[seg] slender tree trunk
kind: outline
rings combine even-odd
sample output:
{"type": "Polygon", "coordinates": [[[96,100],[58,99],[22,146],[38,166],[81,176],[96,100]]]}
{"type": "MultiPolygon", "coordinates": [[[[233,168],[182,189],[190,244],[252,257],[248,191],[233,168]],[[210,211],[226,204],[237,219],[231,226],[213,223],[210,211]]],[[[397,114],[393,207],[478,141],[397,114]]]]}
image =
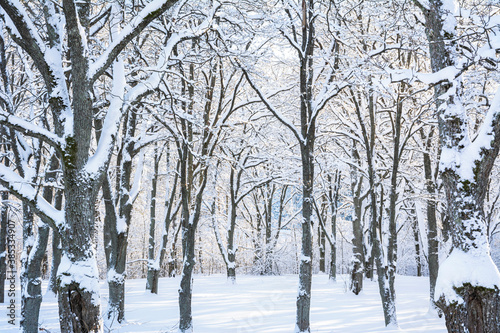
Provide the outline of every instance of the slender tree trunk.
{"type": "Polygon", "coordinates": [[[254,240],[253,239],[254,247],[254,255],[253,264],[256,268],[256,272],[261,275],[264,275],[263,258],[265,261],[264,247],[262,244],[262,232],[263,216],[260,210],[259,205],[260,201],[258,196],[255,193],[253,196],[253,200],[256,211],[256,222],[254,240]]]}
{"type": "Polygon", "coordinates": [[[233,187],[233,180],[234,172],[231,168],[231,197],[229,205],[230,212],[229,213],[229,228],[227,232],[227,260],[226,265],[228,282],[229,280],[232,284],[236,282],[236,251],[234,241],[236,222],[237,215],[236,214],[236,210],[235,195],[233,187]]]}
{"type": "Polygon", "coordinates": [[[265,238],[264,271],[264,275],[272,275],[273,259],[273,246],[274,244],[272,240],[272,208],[275,189],[274,184],[270,190],[268,185],[267,190],[268,196],[265,202],[266,207],[265,208],[265,238]]]}
{"type": "MultiPolygon", "coordinates": [[[[61,261],[62,253],[61,237],[59,234],[59,230],[52,230],[52,259],[51,270],[48,289],[56,296],[58,288],[57,275],[58,269],[61,261]]],[[[54,206],[57,210],[61,210],[63,203],[63,192],[60,190],[55,191],[54,206]]]]}
{"type": "Polygon", "coordinates": [[[168,269],[168,276],[170,277],[174,277],[176,276],[177,268],[177,261],[176,256],[177,258],[177,253],[176,244],[174,243],[172,243],[171,249],[169,254],[168,269]]]}
{"type": "MultiPolygon", "coordinates": [[[[186,172],[181,173],[181,194],[183,195],[182,230],[183,265],[182,274],[179,292],[179,306],[180,312],[179,331],[183,333],[189,333],[193,331],[192,318],[192,308],[191,304],[192,296],[192,274],[195,263],[195,242],[196,230],[200,217],[203,193],[207,182],[207,168],[201,171],[201,183],[196,196],[194,204],[194,211],[191,216],[189,209],[188,191],[185,184],[186,172]]],[[[187,153],[187,146],[184,151],[187,153]]]]}
{"type": "MultiPolygon", "coordinates": [[[[433,177],[431,157],[428,150],[431,148],[432,142],[433,131],[431,131],[426,142],[426,150],[423,154],[424,169],[424,173],[426,184],[426,190],[430,197],[426,202],[427,207],[426,212],[428,227],[427,237],[428,239],[428,261],[429,271],[430,291],[429,289],[430,303],[432,308],[436,308],[435,299],[434,300],[436,281],[438,275],[439,267],[439,248],[438,231],[436,213],[436,200],[435,196],[436,192],[436,185],[433,177]]],[[[424,134],[422,129],[420,132],[422,139],[424,139],[424,134]]]]}
{"type": "Polygon", "coordinates": [[[302,173],[304,181],[303,186],[303,191],[302,238],[301,257],[299,269],[299,291],[297,299],[297,322],[298,332],[310,332],[310,325],[309,320],[311,295],[312,273],[312,233],[311,227],[312,205],[312,199],[313,179],[314,169],[312,155],[312,147],[302,147],[302,173]]]}
{"type": "MultiPolygon", "coordinates": [[[[35,242],[26,260],[23,288],[27,291],[22,293],[21,321],[20,324],[23,332],[34,332],[38,330],[40,308],[42,300],[42,267],[46,253],[50,229],[47,223],[40,222],[35,242]]],[[[46,179],[48,183],[56,183],[56,171],[59,167],[59,161],[54,154],[50,160],[50,170],[47,174],[46,179]]],[[[46,187],[43,191],[43,196],[46,201],[51,203],[53,199],[54,193],[53,189],[46,187]]]]}
{"type": "Polygon", "coordinates": [[[154,282],[155,274],[158,278],[160,267],[155,267],[155,241],[156,219],[156,207],[157,187],[159,171],[159,161],[157,147],[156,147],[154,155],[154,170],[153,176],[151,182],[151,190],[150,213],[150,225],[149,236],[148,259],[148,266],[146,286],[146,290],[150,290],[152,293],[157,293],[157,286],[159,284],[154,282]],[[153,284],[156,284],[156,292],[153,289],[153,284]]]}
{"type": "MultiPolygon", "coordinates": [[[[420,244],[420,238],[419,234],[418,221],[414,215],[413,216],[412,218],[413,220],[412,226],[414,238],[415,256],[417,272],[417,276],[422,276],[422,270],[420,244]]],[[[413,209],[413,215],[415,212],[413,209]]]]}
{"type": "MultiPolygon", "coordinates": [[[[163,230],[161,241],[160,251],[156,260],[156,264],[152,267],[148,267],[147,283],[146,290],[150,290],[153,293],[158,294],[158,289],[160,273],[167,251],[168,240],[170,227],[171,223],[174,236],[172,241],[171,256],[168,265],[168,276],[170,277],[175,276],[175,245],[177,237],[177,233],[175,231],[175,217],[178,211],[179,205],[175,208],[174,207],[175,197],[176,199],[177,188],[178,172],[176,172],[174,177],[172,189],[165,200],[165,212],[163,230]]],[[[168,162],[170,159],[170,154],[167,148],[167,170],[168,168],[168,162]]],[[[179,171],[179,164],[177,164],[176,170],[179,171]]]]}
{"type": "Polygon", "coordinates": [[[192,320],[192,308],[191,304],[192,298],[192,274],[195,263],[195,254],[194,249],[195,237],[193,227],[192,225],[183,221],[184,226],[182,231],[183,245],[183,255],[184,257],[182,273],[179,292],[179,304],[180,314],[179,331],[183,333],[189,333],[193,331],[192,320]]]}
{"type": "Polygon", "coordinates": [[[330,245],[331,247],[331,262],[329,275],[329,279],[336,282],[336,271],[337,267],[336,265],[337,255],[336,232],[337,228],[336,224],[337,220],[338,206],[340,186],[341,175],[340,171],[336,171],[334,181],[333,179],[334,184],[332,186],[332,180],[330,175],[328,175],[329,189],[328,195],[328,199],[330,204],[331,216],[331,221],[332,241],[330,245]]]}
{"type": "Polygon", "coordinates": [[[49,225],[42,222],[38,229],[38,233],[36,241],[28,259],[27,269],[25,278],[26,288],[23,299],[21,313],[21,327],[23,332],[34,332],[38,331],[39,317],[40,308],[42,300],[42,283],[41,268],[47,245],[50,231],[49,225]]]}
{"type": "Polygon", "coordinates": [[[49,289],[55,294],[57,294],[58,287],[57,284],[57,273],[61,259],[62,254],[61,239],[59,235],[58,231],[54,230],[52,233],[52,259],[50,276],[49,281],[49,289]]]}
{"type": "Polygon", "coordinates": [[[318,237],[319,257],[320,255],[319,262],[319,271],[323,273],[327,272],[326,271],[325,259],[326,241],[326,237],[324,232],[320,226],[319,225],[317,229],[318,231],[318,237]]]}
{"type": "MultiPolygon", "coordinates": [[[[351,274],[351,282],[350,289],[354,294],[358,295],[363,288],[363,277],[365,269],[365,259],[363,241],[363,228],[361,223],[362,205],[361,191],[362,179],[358,177],[356,170],[352,169],[351,172],[351,192],[353,196],[353,240],[352,238],[353,246],[353,258],[351,274]]],[[[359,156],[356,151],[355,156],[359,156]]]]}
{"type": "MultiPolygon", "coordinates": [[[[370,88],[368,92],[368,110],[370,122],[369,132],[362,116],[361,107],[354,92],[351,90],[351,96],[354,104],[357,117],[362,130],[363,139],[366,147],[366,153],[368,168],[368,173],[371,216],[369,230],[369,242],[372,246],[371,251],[372,254],[370,259],[374,262],[377,273],[377,277],[386,326],[391,325],[397,325],[396,311],[395,307],[394,282],[396,253],[395,224],[395,217],[390,213],[389,229],[388,266],[386,270],[383,264],[383,255],[381,241],[381,232],[383,217],[384,206],[383,187],[380,187],[380,199],[377,198],[376,177],[376,172],[374,162],[374,154],[376,130],[375,119],[375,106],[373,93],[373,89],[370,88]],[[379,204],[380,212],[376,209],[379,204]]],[[[394,180],[397,174],[397,165],[393,165],[391,184],[390,211],[395,208],[396,196],[394,180]]]]}
{"type": "Polygon", "coordinates": [[[302,231],[301,256],[299,270],[299,290],[297,298],[297,305],[296,328],[296,332],[310,332],[310,310],[311,294],[313,253],[312,248],[312,230],[311,219],[313,211],[314,161],[314,148],[316,131],[315,120],[312,116],[313,109],[312,105],[313,93],[312,89],[313,71],[313,66],[314,38],[315,31],[313,23],[314,4],[314,0],[303,0],[302,5],[302,49],[304,53],[300,58],[300,99],[301,133],[306,142],[300,142],[300,146],[302,165],[302,231]]]}
{"type": "MultiPolygon", "coordinates": [[[[30,281],[30,260],[31,252],[37,241],[35,237],[34,229],[34,215],[29,205],[25,202],[22,203],[23,217],[23,252],[21,258],[21,262],[20,283],[22,291],[21,292],[21,316],[20,325],[22,330],[26,332],[26,323],[25,319],[27,315],[26,310],[27,305],[31,311],[35,306],[36,300],[30,297],[28,290],[33,281],[30,281]]],[[[29,328],[33,330],[33,323],[28,319],[29,328]]],[[[36,329],[39,329],[36,321],[36,329]]],[[[32,314],[28,313],[30,319],[32,314]]],[[[36,317],[36,313],[32,315],[36,317]]],[[[38,321],[38,317],[34,319],[38,321]]]]}
{"type": "MultiPolygon", "coordinates": [[[[396,310],[395,305],[396,301],[395,284],[397,257],[397,210],[398,188],[397,190],[400,158],[403,147],[401,143],[401,131],[405,85],[401,83],[401,94],[399,92],[396,107],[396,112],[393,129],[393,162],[391,174],[391,184],[389,196],[389,228],[387,254],[388,269],[387,272],[387,278],[389,286],[389,292],[387,301],[387,313],[385,313],[386,321],[386,326],[390,324],[397,325],[396,310]]],[[[384,204],[381,198],[381,206],[384,204]]]]}

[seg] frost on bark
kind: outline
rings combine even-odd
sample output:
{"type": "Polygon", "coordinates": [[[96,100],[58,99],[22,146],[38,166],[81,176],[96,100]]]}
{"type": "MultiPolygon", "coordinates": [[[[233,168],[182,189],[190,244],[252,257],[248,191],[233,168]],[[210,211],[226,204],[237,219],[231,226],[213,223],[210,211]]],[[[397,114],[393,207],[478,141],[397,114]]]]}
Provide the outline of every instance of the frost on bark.
{"type": "Polygon", "coordinates": [[[301,93],[300,104],[301,134],[305,141],[300,142],[300,148],[302,163],[302,231],[301,254],[299,269],[299,290],[297,298],[296,332],[310,332],[310,311],[312,276],[312,263],[313,259],[312,242],[312,232],[311,219],[313,211],[314,162],[314,148],[316,133],[316,119],[313,115],[313,58],[315,34],[314,31],[314,1],[310,0],[306,1],[304,0],[302,4],[302,48],[303,54],[300,58],[300,93],[301,93]]]}
{"type": "Polygon", "coordinates": [[[500,274],[491,260],[484,213],[484,201],[492,168],[500,147],[500,94],[498,90],[474,139],[469,137],[468,115],[462,102],[463,90],[467,88],[460,80],[460,73],[464,68],[459,62],[460,56],[458,52],[460,40],[456,38],[457,24],[454,16],[455,4],[449,0],[431,0],[427,7],[417,2],[425,16],[432,71],[436,73],[447,68],[457,72],[455,78],[449,78],[435,86],[435,100],[438,111],[438,123],[440,134],[441,157],[440,174],[443,184],[446,202],[446,216],[450,224],[453,250],[449,257],[441,264],[436,284],[435,299],[445,315],[448,332],[500,332],[499,290],[500,282],[500,274]]]}
{"type": "MultiPolygon", "coordinates": [[[[42,300],[42,266],[46,252],[50,231],[49,224],[40,221],[38,224],[38,231],[31,250],[26,258],[26,262],[23,273],[22,284],[22,289],[21,320],[20,324],[23,332],[32,332],[38,330],[40,308],[42,300]]],[[[54,154],[50,159],[49,169],[45,176],[48,183],[56,184],[57,170],[59,166],[59,162],[54,154]]],[[[45,187],[43,191],[43,197],[48,202],[53,202],[54,190],[50,187],[45,187]]],[[[60,207],[59,199],[56,194],[56,206],[60,207]]]]}
{"type": "Polygon", "coordinates": [[[97,266],[94,250],[95,205],[98,193],[110,159],[120,120],[125,82],[122,63],[116,60],[130,41],[140,34],[149,23],[175,4],[174,0],[154,1],[144,8],[136,20],[129,22],[127,33],[113,35],[107,50],[92,60],[88,45],[96,40],[89,37],[91,8],[90,1],[80,2],[69,0],[38,3],[43,13],[43,29],[36,29],[32,16],[33,12],[26,9],[22,3],[14,0],[1,0],[0,5],[8,18],[5,22],[7,30],[14,36],[13,40],[28,56],[40,79],[48,105],[50,124],[43,126],[3,112],[0,121],[4,125],[28,137],[39,139],[54,150],[61,164],[61,173],[64,196],[64,205],[60,211],[41,196],[33,186],[31,180],[0,164],[0,183],[14,195],[28,203],[32,211],[61,235],[61,262],[58,269],[57,286],[61,332],[92,332],[102,331],[97,266]],[[95,81],[105,73],[112,66],[113,85],[111,101],[104,118],[107,131],[97,143],[94,139],[92,131],[94,116],[92,101],[95,81]]]}

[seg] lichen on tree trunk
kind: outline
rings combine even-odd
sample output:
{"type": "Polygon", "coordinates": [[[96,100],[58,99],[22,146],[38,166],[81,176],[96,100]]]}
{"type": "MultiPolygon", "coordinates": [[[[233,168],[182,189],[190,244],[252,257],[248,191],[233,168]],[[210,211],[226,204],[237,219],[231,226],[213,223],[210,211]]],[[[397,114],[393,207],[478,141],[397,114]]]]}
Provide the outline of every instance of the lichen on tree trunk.
{"type": "Polygon", "coordinates": [[[498,314],[500,311],[500,299],[498,296],[500,291],[498,288],[492,289],[476,286],[467,283],[459,288],[455,288],[456,293],[462,298],[463,302],[455,302],[448,304],[442,296],[436,304],[442,309],[446,319],[446,325],[448,332],[457,333],[496,333],[500,332],[500,323],[498,314]]]}

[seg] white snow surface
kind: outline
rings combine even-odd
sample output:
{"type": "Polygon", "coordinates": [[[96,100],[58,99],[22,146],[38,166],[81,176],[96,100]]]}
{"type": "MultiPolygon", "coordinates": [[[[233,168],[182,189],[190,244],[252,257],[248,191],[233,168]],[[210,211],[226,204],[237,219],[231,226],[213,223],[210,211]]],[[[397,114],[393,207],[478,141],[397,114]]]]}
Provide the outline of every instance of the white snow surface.
{"type": "MultiPolygon", "coordinates": [[[[228,284],[226,276],[220,275],[205,276],[195,275],[193,291],[193,318],[194,332],[205,333],[292,333],[295,327],[297,275],[271,276],[237,276],[236,285],[228,284]]],[[[344,333],[407,332],[446,333],[444,321],[428,311],[428,278],[400,276],[396,278],[398,328],[385,328],[383,314],[377,283],[365,279],[365,290],[357,296],[347,291],[348,275],[338,275],[336,283],[329,282],[328,275],[313,275],[311,314],[311,333],[344,333]]],[[[109,331],[111,323],[106,323],[104,332],[178,332],[178,290],[181,276],[174,278],[161,278],[159,284],[159,296],[145,292],[145,280],[126,280],[126,323],[121,325],[113,324],[109,331]]],[[[44,297],[40,317],[41,328],[51,332],[59,332],[57,300],[52,294],[48,293],[44,297]]],[[[6,322],[5,305],[1,305],[0,332],[13,332],[13,327],[6,322]]],[[[106,309],[108,295],[107,284],[101,281],[102,309],[106,309]]]]}
{"type": "Polygon", "coordinates": [[[96,261],[91,259],[76,261],[72,261],[63,253],[58,270],[58,277],[61,281],[61,284],[69,285],[75,282],[79,284],[81,289],[85,289],[93,293],[93,301],[96,305],[100,302],[99,295],[100,290],[102,287],[99,283],[98,277],[99,275],[96,261]]]}
{"type": "Polygon", "coordinates": [[[436,283],[435,296],[436,301],[443,294],[448,302],[455,302],[462,303],[463,301],[456,293],[453,288],[462,286],[467,282],[473,286],[480,286],[493,289],[495,286],[500,287],[500,275],[497,267],[494,263],[489,255],[482,255],[470,252],[466,253],[458,249],[454,249],[450,255],[441,265],[436,283]]]}

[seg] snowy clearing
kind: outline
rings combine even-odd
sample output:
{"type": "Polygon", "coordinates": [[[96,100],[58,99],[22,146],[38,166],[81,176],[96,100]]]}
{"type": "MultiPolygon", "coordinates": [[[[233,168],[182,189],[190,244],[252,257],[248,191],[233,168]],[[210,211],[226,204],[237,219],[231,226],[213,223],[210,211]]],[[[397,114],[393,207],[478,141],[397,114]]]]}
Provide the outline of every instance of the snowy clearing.
{"type": "MultiPolygon", "coordinates": [[[[195,276],[193,294],[193,320],[195,332],[206,333],[278,333],[293,332],[295,321],[295,300],[298,282],[298,277],[294,275],[276,276],[238,276],[236,285],[227,284],[225,275],[195,276]]],[[[380,298],[376,282],[365,280],[365,288],[361,295],[357,296],[347,292],[348,275],[339,276],[337,283],[329,283],[327,275],[314,275],[311,314],[312,332],[330,333],[335,332],[341,333],[352,332],[364,333],[373,332],[415,332],[442,333],[446,332],[444,320],[428,313],[428,278],[420,277],[397,276],[396,282],[397,300],[397,311],[400,329],[385,328],[380,298]]],[[[178,314],[178,299],[177,294],[180,278],[162,278],[160,282],[160,295],[145,293],[145,280],[127,280],[126,309],[127,324],[113,328],[112,332],[177,332],[178,314]]],[[[40,326],[51,333],[59,332],[57,318],[58,314],[56,298],[46,295],[43,302],[40,317],[40,326]]],[[[13,332],[13,327],[6,322],[5,304],[3,305],[0,332],[13,332]]],[[[106,306],[108,290],[105,284],[101,281],[101,289],[104,310],[106,306]]],[[[109,332],[109,322],[105,330],[109,332]]]]}

